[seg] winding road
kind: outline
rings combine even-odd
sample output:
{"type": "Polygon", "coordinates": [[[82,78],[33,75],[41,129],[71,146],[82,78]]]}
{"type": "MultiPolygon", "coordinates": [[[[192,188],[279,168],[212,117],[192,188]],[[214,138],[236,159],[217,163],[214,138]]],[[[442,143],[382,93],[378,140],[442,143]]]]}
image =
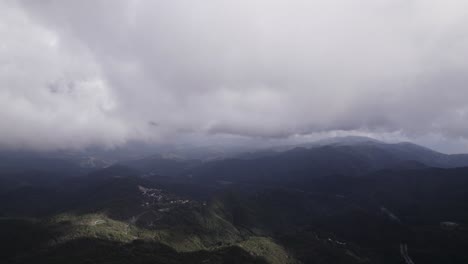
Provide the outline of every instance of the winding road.
{"type": "MultiPolygon", "coordinates": [[[[408,245],[405,243],[400,243],[400,254],[404,260],[406,264],[415,264],[408,254],[408,245]]],[[[385,207],[381,206],[381,212],[388,216],[387,217],[393,221],[395,221],[401,225],[403,225],[401,221],[398,217],[385,207]]]]}
{"type": "Polygon", "coordinates": [[[408,248],[407,244],[401,243],[400,246],[400,253],[401,255],[404,259],[406,263],[407,264],[415,264],[409,256],[408,253],[408,248]]]}

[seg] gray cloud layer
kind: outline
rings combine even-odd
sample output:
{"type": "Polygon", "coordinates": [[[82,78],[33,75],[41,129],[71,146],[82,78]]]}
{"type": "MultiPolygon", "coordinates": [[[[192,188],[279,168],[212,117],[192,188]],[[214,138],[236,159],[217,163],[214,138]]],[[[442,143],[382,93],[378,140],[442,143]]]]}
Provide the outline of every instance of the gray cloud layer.
{"type": "Polygon", "coordinates": [[[461,0],[375,0],[279,1],[275,0],[241,1],[214,0],[194,1],[4,1],[0,2],[0,145],[31,147],[79,147],[96,144],[113,145],[132,140],[171,141],[188,134],[227,134],[266,138],[339,131],[363,131],[374,134],[393,133],[411,137],[434,135],[450,138],[468,138],[468,2],[461,0]]]}

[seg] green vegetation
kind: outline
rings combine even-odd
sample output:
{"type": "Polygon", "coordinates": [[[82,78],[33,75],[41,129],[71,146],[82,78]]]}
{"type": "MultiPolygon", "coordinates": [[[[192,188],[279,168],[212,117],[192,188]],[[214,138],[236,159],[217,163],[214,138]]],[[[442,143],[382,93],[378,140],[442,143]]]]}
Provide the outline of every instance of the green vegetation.
{"type": "Polygon", "coordinates": [[[74,215],[72,214],[61,214],[44,221],[51,229],[57,231],[55,232],[61,235],[55,239],[56,243],[62,243],[70,240],[82,238],[93,238],[121,242],[130,242],[138,237],[139,232],[138,229],[128,224],[108,218],[105,214],[100,214],[74,215]]]}
{"type": "Polygon", "coordinates": [[[291,264],[298,263],[283,247],[274,242],[271,238],[261,237],[251,237],[246,240],[239,243],[239,246],[244,249],[252,255],[256,256],[260,256],[264,258],[268,263],[273,264],[291,264]]]}
{"type": "MultiPolygon", "coordinates": [[[[275,262],[266,261],[263,257],[268,255],[265,248],[278,249],[279,247],[266,239],[249,241],[239,247],[232,243],[218,244],[219,246],[206,248],[209,232],[203,235],[191,234],[188,228],[183,229],[149,230],[111,219],[104,214],[89,214],[85,215],[61,214],[45,220],[3,218],[0,222],[2,234],[8,235],[1,238],[10,239],[11,248],[17,251],[5,252],[1,255],[2,259],[10,260],[17,263],[28,263],[33,260],[37,263],[93,263],[97,262],[102,263],[143,263],[147,262],[158,263],[230,263],[268,263],[278,263],[274,257],[275,262]],[[15,230],[16,233],[6,234],[6,230],[15,230]],[[242,248],[249,248],[248,252],[242,248]]],[[[211,242],[217,241],[221,238],[215,234],[211,242]]]]}
{"type": "Polygon", "coordinates": [[[401,262],[400,245],[405,244],[412,259],[417,263],[468,263],[465,251],[467,244],[466,222],[468,209],[466,202],[468,182],[466,177],[468,169],[436,169],[386,170],[359,177],[332,176],[304,181],[299,187],[293,182],[285,182],[282,187],[251,183],[234,183],[228,186],[196,184],[161,183],[154,179],[130,175],[134,172],[114,167],[80,178],[73,179],[44,189],[32,186],[0,193],[0,238],[0,260],[4,263],[197,263],[328,264],[391,264],[401,262]],[[457,228],[452,230],[443,229],[439,224],[446,221],[457,222],[457,228]],[[201,196],[195,195],[211,188],[212,192],[201,196]]]}

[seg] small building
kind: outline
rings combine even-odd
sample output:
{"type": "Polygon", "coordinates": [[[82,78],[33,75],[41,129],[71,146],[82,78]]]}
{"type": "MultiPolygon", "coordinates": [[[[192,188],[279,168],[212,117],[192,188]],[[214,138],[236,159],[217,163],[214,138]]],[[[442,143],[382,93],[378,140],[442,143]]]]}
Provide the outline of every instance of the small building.
{"type": "Polygon", "coordinates": [[[459,225],[458,223],[447,221],[443,222],[441,222],[440,225],[441,229],[451,231],[458,229],[459,225]]]}

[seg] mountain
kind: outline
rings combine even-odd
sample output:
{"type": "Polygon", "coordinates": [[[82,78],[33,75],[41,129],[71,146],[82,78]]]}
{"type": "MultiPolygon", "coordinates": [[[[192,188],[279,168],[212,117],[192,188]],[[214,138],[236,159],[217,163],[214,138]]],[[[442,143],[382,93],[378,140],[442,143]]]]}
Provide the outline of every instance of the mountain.
{"type": "Polygon", "coordinates": [[[279,264],[337,263],[342,264],[445,263],[468,264],[468,255],[465,250],[468,245],[468,167],[457,167],[465,164],[465,155],[447,155],[410,143],[390,144],[366,138],[336,138],[281,150],[271,149],[218,160],[194,160],[172,155],[160,154],[122,161],[104,168],[83,168],[66,158],[19,155],[15,157],[5,155],[0,162],[10,166],[0,174],[0,210],[0,259],[6,263],[194,263],[246,263],[279,264]]]}
{"type": "Polygon", "coordinates": [[[123,161],[118,164],[136,169],[147,176],[175,176],[179,175],[193,167],[199,165],[202,161],[191,159],[185,159],[178,156],[157,154],[146,157],[138,159],[123,161]]]}
{"type": "Polygon", "coordinates": [[[468,258],[464,252],[467,245],[468,209],[466,202],[468,195],[468,168],[387,169],[360,176],[344,176],[334,175],[313,179],[303,188],[265,186],[246,192],[248,185],[233,184],[210,190],[209,195],[201,199],[191,195],[190,189],[203,189],[202,184],[181,182],[170,186],[158,183],[157,178],[139,176],[139,172],[122,166],[112,166],[81,177],[70,179],[43,194],[56,192],[53,200],[45,195],[36,195],[32,208],[21,201],[22,197],[1,197],[2,204],[13,204],[17,209],[22,206],[27,214],[18,215],[0,206],[0,231],[4,239],[0,246],[0,256],[9,263],[58,263],[69,260],[73,263],[85,263],[90,260],[112,263],[150,262],[161,263],[343,263],[400,263],[402,259],[399,248],[401,244],[409,245],[409,252],[416,263],[439,263],[448,258],[451,263],[465,263],[468,258]],[[37,213],[36,207],[54,200],[63,202],[54,210],[50,210],[47,214],[37,213]],[[453,223],[458,227],[451,231],[440,227],[444,222],[453,223]]]}
{"type": "Polygon", "coordinates": [[[446,168],[463,167],[468,166],[468,154],[444,154],[410,142],[390,143],[382,142],[372,138],[353,136],[349,136],[347,137],[338,137],[321,140],[305,145],[310,147],[331,145],[336,146],[353,146],[372,145],[384,149],[393,155],[399,157],[399,159],[407,161],[415,161],[423,163],[428,166],[446,168]]]}
{"type": "Polygon", "coordinates": [[[400,143],[390,144],[371,139],[370,138],[341,138],[319,142],[283,151],[263,151],[259,153],[248,153],[244,156],[205,163],[185,173],[190,175],[197,180],[207,182],[219,181],[228,182],[243,182],[273,184],[284,184],[290,183],[299,184],[310,179],[333,175],[358,176],[389,168],[399,168],[404,169],[430,167],[450,168],[468,166],[468,155],[448,155],[411,143],[400,143]]]}

